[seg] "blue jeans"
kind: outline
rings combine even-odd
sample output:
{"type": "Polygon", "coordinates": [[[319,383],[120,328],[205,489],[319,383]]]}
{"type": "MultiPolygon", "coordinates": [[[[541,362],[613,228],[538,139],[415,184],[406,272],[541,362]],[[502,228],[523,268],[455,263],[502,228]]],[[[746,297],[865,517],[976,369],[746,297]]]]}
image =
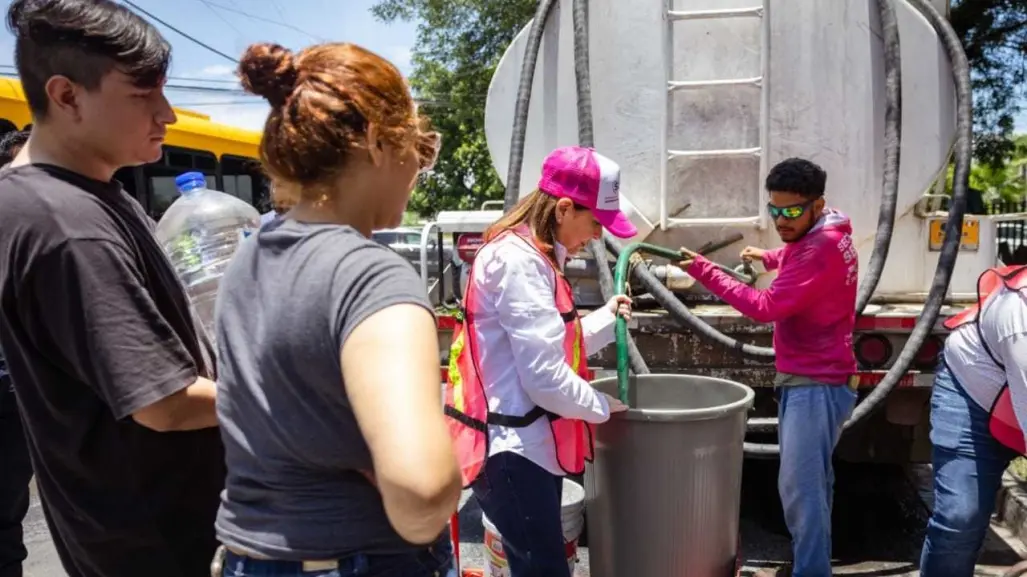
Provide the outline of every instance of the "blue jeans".
{"type": "Polygon", "coordinates": [[[302,563],[291,561],[267,560],[254,559],[227,552],[221,577],[446,577],[455,576],[452,557],[452,544],[447,530],[435,544],[418,552],[404,555],[375,555],[357,554],[339,560],[337,568],[320,571],[303,571],[302,563]]]}
{"type": "Polygon", "coordinates": [[[834,479],[832,455],[841,433],[841,428],[853,409],[857,396],[852,389],[844,385],[785,386],[780,389],[779,416],[780,469],[778,485],[786,523],[793,540],[793,576],[798,577],[821,577],[831,575],[831,513],[834,479]]]}
{"type": "Polygon", "coordinates": [[[921,577],[969,577],[973,575],[976,562],[994,509],[1002,475],[1016,454],[996,441],[988,431],[989,413],[968,396],[942,361],[937,370],[933,386],[930,416],[935,507],[928,524],[920,562],[921,577]]]}
{"type": "Polygon", "coordinates": [[[472,485],[473,492],[482,510],[501,535],[503,550],[508,562],[511,577],[571,577],[564,543],[561,514],[562,478],[552,474],[525,458],[508,451],[488,457],[482,474],[472,485]]]}

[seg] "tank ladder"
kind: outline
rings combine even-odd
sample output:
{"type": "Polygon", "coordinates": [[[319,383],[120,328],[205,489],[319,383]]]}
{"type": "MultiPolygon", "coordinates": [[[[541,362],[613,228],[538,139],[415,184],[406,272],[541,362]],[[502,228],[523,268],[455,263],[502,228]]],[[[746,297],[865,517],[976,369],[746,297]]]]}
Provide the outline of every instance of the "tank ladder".
{"type": "Polygon", "coordinates": [[[770,27],[768,15],[769,0],[763,0],[761,5],[743,8],[696,10],[674,10],[674,0],[665,0],[664,55],[666,86],[666,100],[663,123],[661,148],[666,152],[661,157],[660,208],[660,228],[716,226],[739,227],[764,227],[768,221],[765,202],[758,202],[759,212],[757,216],[747,217],[701,218],[677,218],[668,216],[669,163],[677,159],[701,159],[735,157],[759,157],[759,172],[755,188],[758,195],[762,189],[762,180],[767,171],[765,150],[767,141],[768,95],[766,88],[769,69],[769,51],[770,27]],[[676,150],[668,148],[668,134],[671,124],[674,92],[684,90],[701,90],[716,87],[737,87],[741,89],[759,89],[760,96],[759,146],[748,148],[701,150],[676,150]],[[713,20],[730,18],[759,18],[761,22],[761,35],[760,75],[756,77],[684,81],[674,80],[674,29],[677,22],[689,20],[713,20]]]}

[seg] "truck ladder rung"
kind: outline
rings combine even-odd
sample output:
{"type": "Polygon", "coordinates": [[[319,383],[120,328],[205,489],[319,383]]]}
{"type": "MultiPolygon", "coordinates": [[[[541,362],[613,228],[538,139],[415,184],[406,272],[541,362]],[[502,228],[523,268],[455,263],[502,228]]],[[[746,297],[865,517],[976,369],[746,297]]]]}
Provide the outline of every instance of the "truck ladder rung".
{"type": "Polygon", "coordinates": [[[754,147],[752,148],[713,150],[668,150],[667,152],[669,159],[680,158],[710,158],[733,157],[739,157],[750,156],[759,157],[761,153],[761,147],[754,147]]]}
{"type": "Polygon", "coordinates": [[[668,81],[668,90],[673,91],[679,90],[696,89],[711,87],[744,86],[749,86],[760,87],[763,79],[761,75],[756,77],[714,80],[688,81],[668,81]]]}
{"type": "Polygon", "coordinates": [[[678,228],[693,227],[709,227],[716,226],[746,228],[759,226],[761,222],[761,216],[756,216],[752,217],[734,217],[712,218],[668,218],[667,222],[670,227],[678,228]]]}
{"type": "Polygon", "coordinates": [[[685,11],[680,11],[672,10],[667,12],[667,18],[672,21],[712,19],[720,19],[746,17],[762,17],[763,13],[763,6],[756,6],[754,7],[727,9],[693,10],[685,11]]]}

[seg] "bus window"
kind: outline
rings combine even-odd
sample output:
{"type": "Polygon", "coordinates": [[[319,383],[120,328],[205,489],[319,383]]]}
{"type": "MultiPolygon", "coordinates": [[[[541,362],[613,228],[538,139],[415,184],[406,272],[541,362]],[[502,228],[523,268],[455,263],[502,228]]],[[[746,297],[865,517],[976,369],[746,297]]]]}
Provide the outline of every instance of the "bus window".
{"type": "Polygon", "coordinates": [[[126,167],[119,170],[115,173],[114,178],[120,182],[125,192],[142,204],[145,208],[146,199],[144,191],[145,189],[145,179],[142,166],[135,167],[126,167]]]}
{"type": "Polygon", "coordinates": [[[221,173],[224,186],[223,191],[233,195],[256,207],[262,213],[270,209],[270,198],[268,182],[258,161],[254,159],[230,155],[224,155],[221,159],[221,173]]]}
{"type": "Polygon", "coordinates": [[[211,152],[168,146],[164,146],[164,152],[161,159],[156,162],[143,167],[147,189],[145,208],[153,219],[158,220],[179,195],[174,181],[176,177],[185,172],[196,171],[204,173],[208,188],[217,189],[217,159],[211,152]]]}

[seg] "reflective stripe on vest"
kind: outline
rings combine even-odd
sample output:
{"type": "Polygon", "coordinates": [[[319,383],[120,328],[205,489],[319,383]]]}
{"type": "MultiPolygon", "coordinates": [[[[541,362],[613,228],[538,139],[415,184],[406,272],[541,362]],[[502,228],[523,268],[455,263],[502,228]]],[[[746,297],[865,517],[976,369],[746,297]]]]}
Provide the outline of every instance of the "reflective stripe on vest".
{"type": "MultiPolygon", "coordinates": [[[[463,315],[458,317],[450,352],[445,397],[445,412],[450,433],[461,469],[464,486],[469,486],[478,478],[488,456],[489,444],[488,424],[523,429],[543,417],[548,418],[554,441],[557,460],[562,470],[568,474],[582,474],[586,462],[593,459],[593,427],[581,420],[562,418],[537,406],[525,415],[513,416],[490,412],[484,385],[480,378],[474,312],[478,294],[473,282],[468,281],[463,302],[463,315]]],[[[571,286],[552,260],[527,236],[511,230],[494,238],[493,243],[511,233],[541,255],[551,267],[556,279],[555,304],[565,324],[563,347],[567,363],[576,374],[587,380],[588,372],[582,326],[574,303],[571,286]]],[[[473,279],[473,264],[469,279],[473,279]]]]}
{"type": "MultiPolygon", "coordinates": [[[[984,306],[991,295],[1001,287],[1014,291],[1020,291],[1027,288],[1027,264],[990,268],[980,275],[977,284],[977,303],[946,320],[943,324],[948,330],[954,330],[966,324],[973,323],[977,325],[978,338],[985,351],[997,366],[1003,370],[1004,366],[991,351],[985,340],[978,321],[982,315],[984,306]]],[[[1027,446],[1022,429],[1014,412],[1008,382],[1001,389],[989,412],[989,432],[1001,444],[1021,454],[1027,454],[1027,446]]]]}

